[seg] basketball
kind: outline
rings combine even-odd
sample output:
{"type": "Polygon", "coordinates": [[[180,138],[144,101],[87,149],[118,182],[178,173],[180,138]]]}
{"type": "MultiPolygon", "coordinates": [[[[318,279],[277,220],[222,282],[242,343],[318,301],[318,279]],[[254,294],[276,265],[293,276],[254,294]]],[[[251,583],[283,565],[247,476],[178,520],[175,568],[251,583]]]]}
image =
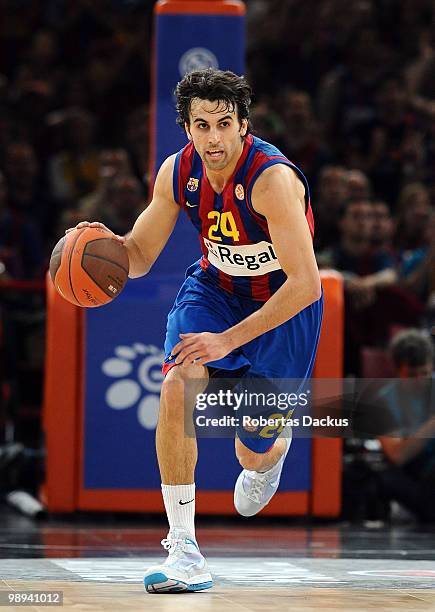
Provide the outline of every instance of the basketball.
{"type": "Polygon", "coordinates": [[[73,230],[60,239],[53,250],[50,261],[50,274],[56,289],[62,297],[76,306],[87,307],[98,307],[108,303],[120,294],[128,280],[129,265],[128,254],[122,243],[117,240],[112,232],[102,228],[86,227],[73,230]]]}

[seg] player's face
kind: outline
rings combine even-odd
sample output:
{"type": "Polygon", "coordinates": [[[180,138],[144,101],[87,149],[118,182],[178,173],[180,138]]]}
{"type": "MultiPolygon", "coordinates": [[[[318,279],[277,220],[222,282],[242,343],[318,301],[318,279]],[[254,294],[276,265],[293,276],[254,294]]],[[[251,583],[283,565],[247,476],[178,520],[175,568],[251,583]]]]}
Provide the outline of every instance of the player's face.
{"type": "Polygon", "coordinates": [[[221,171],[236,162],[241,153],[243,145],[242,137],[246,135],[248,121],[244,120],[240,123],[237,116],[237,109],[228,109],[225,103],[198,99],[194,99],[191,104],[190,117],[190,125],[186,125],[186,131],[196,150],[205,164],[206,168],[212,171],[221,171]]]}

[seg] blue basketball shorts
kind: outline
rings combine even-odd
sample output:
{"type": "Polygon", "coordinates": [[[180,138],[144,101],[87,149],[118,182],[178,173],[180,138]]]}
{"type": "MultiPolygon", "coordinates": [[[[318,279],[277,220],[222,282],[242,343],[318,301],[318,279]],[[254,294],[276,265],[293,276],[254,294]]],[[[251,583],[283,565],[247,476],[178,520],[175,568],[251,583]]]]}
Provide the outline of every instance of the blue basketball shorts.
{"type": "MultiPolygon", "coordinates": [[[[299,388],[311,377],[320,333],[323,309],[323,296],[285,323],[254,339],[221,359],[207,364],[213,373],[213,378],[230,379],[234,377],[235,373],[243,379],[258,380],[264,379],[269,391],[274,381],[294,379],[299,382],[299,388]]],[[[216,287],[197,263],[187,269],[185,280],[168,315],[163,370],[164,375],[174,366],[175,356],[171,354],[172,349],[180,340],[180,334],[205,332],[220,333],[235,325],[260,308],[264,303],[240,297],[216,287]]],[[[254,433],[240,426],[237,429],[237,435],[246,447],[258,453],[268,452],[282,428],[259,428],[254,433]]],[[[275,410],[265,406],[261,413],[266,418],[275,410]]]]}

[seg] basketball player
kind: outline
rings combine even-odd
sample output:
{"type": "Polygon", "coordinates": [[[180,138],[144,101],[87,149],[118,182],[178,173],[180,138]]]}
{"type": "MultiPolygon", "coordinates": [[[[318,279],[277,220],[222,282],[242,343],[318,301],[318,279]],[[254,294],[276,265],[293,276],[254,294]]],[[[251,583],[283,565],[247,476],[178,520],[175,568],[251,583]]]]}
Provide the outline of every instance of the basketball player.
{"type": "MultiPolygon", "coordinates": [[[[322,292],[312,245],[313,223],[308,184],[302,172],[271,145],[250,134],[249,111],[251,90],[245,79],[227,71],[208,69],[187,74],[176,88],[178,122],[185,130],[190,143],[162,164],[156,180],[152,202],[137,220],[130,235],[121,239],[128,251],[131,278],[147,274],[168,240],[182,208],[198,231],[203,254],[201,260],[191,266],[168,317],[160,411],[156,442],[163,497],[169,524],[169,535],[162,543],[169,554],[165,563],[148,569],[144,582],[149,593],[204,590],[213,586],[212,578],[194,536],[195,494],[194,474],[197,457],[196,439],[184,436],[184,392],[186,380],[197,394],[204,391],[210,376],[228,377],[237,372],[267,379],[307,379],[311,373],[317,346],[322,316],[322,292]]],[[[271,438],[238,429],[234,450],[243,469],[235,485],[234,504],[239,513],[247,517],[258,513],[270,500],[277,490],[284,461],[290,446],[290,438],[280,436],[278,427],[271,438]]],[[[78,227],[102,224],[83,222],[78,227]]]]}

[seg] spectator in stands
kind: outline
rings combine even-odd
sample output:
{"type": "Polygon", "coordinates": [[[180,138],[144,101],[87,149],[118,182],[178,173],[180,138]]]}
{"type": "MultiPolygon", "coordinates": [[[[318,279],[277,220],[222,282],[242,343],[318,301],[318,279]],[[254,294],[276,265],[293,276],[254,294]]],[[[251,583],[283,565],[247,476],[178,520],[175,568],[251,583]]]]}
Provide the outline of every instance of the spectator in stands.
{"type": "MultiPolygon", "coordinates": [[[[8,198],[6,180],[0,171],[0,275],[3,280],[7,279],[26,280],[41,278],[44,272],[44,261],[43,242],[38,227],[26,210],[12,209],[8,206],[8,198]]],[[[1,302],[5,301],[3,296],[1,302]]]]}
{"type": "Polygon", "coordinates": [[[339,213],[344,203],[349,198],[348,183],[348,173],[344,166],[330,165],[325,165],[320,172],[318,182],[317,193],[314,198],[315,214],[315,247],[316,251],[321,251],[337,243],[339,239],[339,213]]]}
{"type": "Polygon", "coordinates": [[[108,227],[116,234],[123,235],[130,231],[139,213],[145,208],[144,193],[143,186],[137,178],[131,175],[125,175],[119,174],[109,183],[106,192],[106,196],[104,200],[100,199],[94,202],[94,209],[89,210],[89,220],[98,219],[108,227]]]}
{"type": "Polygon", "coordinates": [[[433,27],[424,24],[418,37],[418,54],[408,66],[405,72],[409,91],[413,94],[429,100],[435,100],[435,90],[433,80],[433,75],[435,68],[435,61],[434,34],[433,27]]]}
{"type": "Polygon", "coordinates": [[[373,209],[373,225],[371,237],[371,243],[375,250],[388,254],[394,258],[394,260],[398,260],[398,256],[395,251],[393,244],[393,241],[395,229],[395,222],[388,204],[384,201],[375,199],[372,203],[373,209]]]}
{"type": "Polygon", "coordinates": [[[28,50],[21,65],[18,67],[16,79],[14,85],[20,94],[26,94],[27,92],[38,91],[50,97],[54,97],[60,84],[62,76],[62,71],[60,65],[60,55],[58,41],[56,34],[52,30],[46,29],[40,29],[33,36],[28,50]]]}
{"type": "Polygon", "coordinates": [[[356,169],[350,169],[347,174],[347,180],[348,198],[352,200],[355,199],[367,199],[371,197],[371,185],[370,181],[368,177],[365,173],[360,170],[356,169]]]}
{"type": "Polygon", "coordinates": [[[345,368],[347,373],[359,374],[360,368],[360,351],[363,346],[375,346],[383,343],[388,336],[390,325],[416,323],[416,318],[422,314],[417,308],[417,314],[408,303],[407,298],[390,292],[397,282],[396,259],[391,252],[374,245],[373,239],[376,234],[375,208],[371,200],[363,200],[350,200],[341,207],[339,220],[340,240],[337,246],[326,250],[317,255],[319,266],[336,268],[343,274],[345,283],[345,368]],[[395,308],[392,312],[392,301],[395,308]]]}
{"type": "Polygon", "coordinates": [[[130,161],[127,152],[121,148],[106,148],[101,150],[99,157],[99,181],[95,191],[81,199],[79,203],[80,213],[88,218],[93,215],[94,211],[97,209],[101,210],[103,208],[105,201],[109,196],[110,188],[116,178],[120,176],[131,175],[131,170],[130,161]]]}
{"type": "Polygon", "coordinates": [[[35,150],[29,142],[11,142],[6,150],[5,167],[5,174],[7,182],[8,196],[8,206],[11,211],[25,215],[36,223],[43,238],[48,241],[52,235],[59,212],[59,203],[44,189],[39,172],[39,166],[35,150]]]}
{"type": "Polygon", "coordinates": [[[396,203],[400,187],[404,183],[422,180],[425,174],[426,154],[421,126],[418,116],[411,107],[404,80],[402,76],[396,76],[387,79],[378,87],[376,99],[376,116],[371,125],[367,125],[365,129],[369,137],[367,152],[366,168],[372,179],[375,192],[393,205],[396,203]]]}
{"type": "Polygon", "coordinates": [[[327,247],[337,244],[340,238],[340,211],[346,201],[355,200],[369,200],[371,191],[369,178],[359,170],[347,170],[341,166],[323,166],[320,175],[318,196],[314,199],[315,215],[315,227],[314,246],[317,251],[321,251],[327,247]]]}
{"type": "Polygon", "coordinates": [[[426,246],[427,236],[426,231],[431,209],[431,203],[428,189],[421,183],[411,183],[404,186],[400,193],[398,201],[397,224],[396,236],[395,241],[398,249],[406,256],[406,251],[411,251],[426,246]]]}
{"type": "Polygon", "coordinates": [[[330,162],[332,157],[328,147],[323,140],[323,135],[321,127],[315,117],[313,111],[311,98],[307,92],[294,90],[289,90],[284,94],[281,109],[285,125],[285,148],[283,152],[291,159],[297,160],[297,162],[311,183],[315,182],[321,167],[330,162]]]}
{"type": "Polygon", "coordinates": [[[63,78],[63,72],[60,60],[60,53],[56,34],[52,31],[44,28],[36,31],[32,38],[29,47],[23,55],[22,61],[17,67],[15,75],[10,87],[9,103],[15,114],[19,116],[20,124],[23,131],[21,138],[29,140],[37,149],[38,155],[46,156],[45,127],[45,115],[59,105],[59,93],[61,89],[63,78]]]}
{"type": "Polygon", "coordinates": [[[142,106],[135,109],[128,115],[125,128],[125,140],[124,145],[129,154],[131,165],[134,173],[138,179],[144,183],[147,188],[148,183],[149,161],[149,113],[147,107],[142,106]]]}
{"type": "Polygon", "coordinates": [[[391,500],[397,501],[415,514],[418,519],[425,521],[435,521],[435,399],[434,348],[430,337],[422,331],[415,329],[408,329],[397,334],[391,342],[390,351],[398,380],[383,386],[376,399],[377,408],[389,417],[389,433],[379,437],[388,466],[380,475],[384,493],[391,500]]]}
{"type": "Polygon", "coordinates": [[[423,238],[425,245],[408,253],[403,257],[401,271],[401,285],[406,289],[413,292],[423,303],[430,307],[432,302],[435,289],[435,210],[432,210],[425,229],[423,233],[423,238]]]}
{"type": "Polygon", "coordinates": [[[96,119],[93,115],[84,109],[67,109],[64,114],[64,122],[67,139],[67,148],[54,156],[51,160],[49,166],[50,183],[52,191],[55,197],[64,201],[74,201],[88,194],[96,188],[98,177],[98,152],[95,142],[96,119]]]}
{"type": "Polygon", "coordinates": [[[360,134],[362,125],[373,120],[375,116],[375,93],[378,86],[384,79],[394,61],[395,51],[393,47],[388,47],[381,39],[380,33],[374,26],[368,25],[359,29],[350,36],[343,47],[343,61],[336,64],[322,77],[317,98],[320,118],[326,127],[326,132],[330,141],[338,138],[338,143],[342,149],[343,158],[351,161],[352,165],[357,165],[359,152],[354,152],[355,140],[360,134]]]}
{"type": "Polygon", "coordinates": [[[62,215],[58,230],[58,234],[62,234],[66,228],[74,226],[81,219],[96,219],[99,213],[100,215],[111,198],[111,186],[116,178],[121,175],[131,175],[131,170],[130,163],[127,152],[121,148],[105,148],[100,151],[99,156],[98,182],[95,190],[82,198],[73,206],[66,209],[62,215]]]}
{"type": "Polygon", "coordinates": [[[253,126],[255,134],[262,139],[268,142],[273,142],[282,152],[286,146],[285,141],[285,133],[286,129],[285,124],[281,117],[271,107],[267,100],[263,99],[254,106],[250,115],[251,122],[253,126]]]}
{"type": "Polygon", "coordinates": [[[372,245],[374,224],[374,210],[373,203],[368,199],[356,199],[345,202],[340,208],[338,225],[340,236],[338,245],[318,254],[319,263],[324,267],[332,267],[344,273],[346,279],[354,281],[356,277],[366,277],[383,271],[393,266],[394,262],[383,253],[374,250],[372,245]]]}

